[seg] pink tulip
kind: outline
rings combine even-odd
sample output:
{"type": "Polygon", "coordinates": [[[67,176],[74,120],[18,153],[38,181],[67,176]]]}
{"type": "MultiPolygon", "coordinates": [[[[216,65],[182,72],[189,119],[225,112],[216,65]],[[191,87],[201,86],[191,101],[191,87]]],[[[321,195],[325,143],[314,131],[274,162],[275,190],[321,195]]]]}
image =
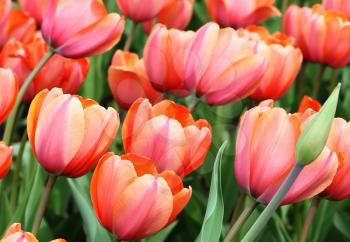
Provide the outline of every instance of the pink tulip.
{"type": "Polygon", "coordinates": [[[19,84],[17,79],[14,74],[10,69],[6,69],[0,68],[0,90],[3,90],[0,96],[0,125],[7,118],[15,104],[19,88],[19,84]]]}
{"type": "Polygon", "coordinates": [[[12,147],[7,146],[4,142],[0,142],[0,179],[4,178],[6,176],[10,169],[12,163],[13,149],[12,147]]]}
{"type": "Polygon", "coordinates": [[[252,24],[258,24],[267,19],[273,16],[279,16],[280,12],[277,8],[273,6],[275,0],[205,0],[206,5],[210,15],[214,21],[218,22],[222,26],[241,27],[245,27],[252,24]]]}
{"type": "Polygon", "coordinates": [[[169,3],[172,0],[146,0],[148,1],[140,0],[116,0],[116,2],[122,14],[136,22],[143,22],[148,21],[152,19],[158,15],[169,3]]]}
{"type": "MultiPolygon", "coordinates": [[[[260,105],[249,110],[242,116],[236,146],[235,174],[238,183],[245,192],[253,197],[259,202],[267,204],[271,199],[290,171],[296,162],[295,158],[296,144],[302,130],[314,112],[306,110],[307,117],[303,117],[301,113],[297,114],[288,114],[281,108],[272,108],[273,102],[265,102],[260,105]]],[[[337,154],[326,147],[318,158],[313,162],[304,168],[289,192],[283,200],[281,204],[289,204],[308,199],[318,194],[330,185],[337,170],[338,164],[337,154]]]]}
{"type": "Polygon", "coordinates": [[[27,12],[34,18],[38,25],[41,25],[45,12],[49,3],[49,0],[18,0],[18,1],[20,4],[20,6],[23,11],[27,12]]]}
{"type": "Polygon", "coordinates": [[[172,170],[178,175],[182,177],[187,175],[198,168],[202,165],[210,147],[212,139],[211,128],[210,124],[204,120],[194,120],[191,114],[185,107],[176,104],[168,100],[165,100],[153,106],[149,102],[147,99],[139,98],[130,108],[125,119],[122,130],[122,135],[125,153],[133,153],[147,157],[153,161],[159,173],[168,170],[172,170]]]}
{"type": "Polygon", "coordinates": [[[323,5],[326,10],[334,10],[339,11],[343,13],[350,19],[350,1],[348,0],[323,0],[323,5]]]}
{"type": "Polygon", "coordinates": [[[49,2],[43,22],[41,31],[44,38],[53,49],[58,53],[66,57],[77,58],[92,56],[100,54],[110,50],[113,46],[119,42],[124,28],[124,19],[115,13],[108,14],[102,0],[49,0],[49,2]]]}
{"type": "Polygon", "coordinates": [[[84,175],[93,169],[97,164],[98,160],[107,150],[112,143],[119,126],[119,117],[117,112],[111,108],[106,109],[98,105],[95,101],[77,96],[67,94],[63,94],[62,89],[55,88],[50,91],[44,90],[37,94],[30,106],[28,117],[27,119],[28,123],[27,128],[29,140],[36,158],[46,171],[52,174],[70,177],[79,177],[84,175]]]}
{"type": "Polygon", "coordinates": [[[190,200],[192,193],[191,187],[185,189],[180,178],[173,171],[165,171],[159,174],[151,160],[132,154],[128,154],[120,157],[112,153],[108,153],[101,158],[93,175],[90,190],[92,202],[95,212],[101,224],[121,240],[138,240],[149,236],[157,232],[172,223],[190,200]]]}
{"type": "Polygon", "coordinates": [[[342,68],[350,63],[350,47],[349,43],[350,39],[350,21],[348,21],[347,17],[339,12],[325,10],[321,5],[315,5],[311,8],[294,6],[290,6],[287,10],[283,20],[283,31],[287,34],[294,37],[297,45],[302,51],[304,58],[309,61],[328,65],[334,68],[342,68]]]}

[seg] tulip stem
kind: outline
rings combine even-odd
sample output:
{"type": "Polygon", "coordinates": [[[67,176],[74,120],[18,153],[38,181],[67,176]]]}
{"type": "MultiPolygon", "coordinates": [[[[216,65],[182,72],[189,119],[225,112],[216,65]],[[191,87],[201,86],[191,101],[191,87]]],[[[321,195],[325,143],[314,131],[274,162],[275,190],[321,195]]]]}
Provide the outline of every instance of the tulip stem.
{"type": "Polygon", "coordinates": [[[14,174],[12,179],[12,183],[10,201],[12,211],[14,211],[16,206],[17,197],[18,191],[18,185],[19,177],[21,169],[23,154],[25,149],[27,138],[27,131],[25,130],[22,136],[21,141],[20,147],[18,153],[17,158],[15,162],[15,167],[14,174]]]}
{"type": "Polygon", "coordinates": [[[11,140],[12,131],[14,126],[15,121],[18,109],[27,90],[29,86],[32,82],[35,77],[43,67],[54,54],[55,54],[53,49],[49,49],[48,53],[44,56],[35,68],[30,74],[25,81],[21,87],[19,92],[14,106],[10,114],[6,123],[3,140],[5,143],[10,144],[11,140]]]}
{"type": "Polygon", "coordinates": [[[338,82],[337,81],[337,69],[332,68],[332,71],[330,79],[329,88],[329,92],[331,93],[334,89],[336,86],[338,82]]]}
{"type": "Polygon", "coordinates": [[[42,197],[37,211],[35,217],[32,229],[32,232],[35,236],[38,233],[42,219],[44,215],[48,201],[54,185],[57,179],[57,176],[53,175],[49,175],[49,177],[45,188],[44,193],[42,197]]]}
{"type": "Polygon", "coordinates": [[[188,107],[187,107],[190,112],[193,112],[196,108],[200,102],[200,99],[194,96],[192,102],[188,104],[188,107]]]}
{"type": "Polygon", "coordinates": [[[250,216],[257,206],[259,204],[255,201],[252,203],[247,207],[244,210],[240,215],[237,220],[233,225],[225,238],[223,242],[232,242],[239,231],[244,224],[250,216]]]}
{"type": "Polygon", "coordinates": [[[313,81],[313,87],[312,94],[312,98],[317,99],[320,87],[321,81],[322,83],[322,78],[326,69],[326,66],[325,65],[321,65],[318,75],[316,75],[315,79],[313,81]]]}
{"type": "Polygon", "coordinates": [[[239,216],[245,201],[246,197],[247,197],[245,193],[243,192],[241,192],[241,193],[237,201],[237,202],[236,206],[232,215],[231,221],[231,225],[233,225],[237,220],[239,216]]]}
{"type": "Polygon", "coordinates": [[[290,189],[299,175],[303,168],[303,166],[297,163],[296,163],[286,179],[275,194],[270,202],[252,226],[244,237],[242,241],[243,242],[253,242],[262,231],[270,219],[273,215],[275,211],[280,205],[283,199],[290,189]]]}
{"type": "Polygon", "coordinates": [[[312,199],[311,205],[306,218],[304,224],[300,237],[299,242],[306,242],[308,233],[311,226],[314,218],[316,214],[319,204],[319,198],[315,197],[317,198],[312,199]]]}
{"type": "Polygon", "coordinates": [[[288,0],[283,0],[282,3],[282,12],[284,13],[288,6],[289,2],[288,0]]]}
{"type": "Polygon", "coordinates": [[[131,28],[126,41],[124,47],[123,51],[129,51],[131,47],[133,39],[134,39],[137,27],[137,23],[133,21],[132,22],[131,28]]]}

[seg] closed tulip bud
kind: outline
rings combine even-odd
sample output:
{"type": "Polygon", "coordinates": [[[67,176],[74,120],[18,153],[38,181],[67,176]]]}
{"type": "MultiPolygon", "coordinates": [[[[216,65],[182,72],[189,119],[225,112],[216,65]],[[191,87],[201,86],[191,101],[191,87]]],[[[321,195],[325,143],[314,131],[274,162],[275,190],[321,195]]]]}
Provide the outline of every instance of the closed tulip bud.
{"type": "Polygon", "coordinates": [[[305,166],[317,158],[324,148],[326,144],[335,114],[339,96],[340,88],[340,83],[327,100],[319,112],[312,119],[307,125],[303,131],[299,139],[297,144],[296,157],[298,163],[305,166]]]}
{"type": "Polygon", "coordinates": [[[287,34],[295,38],[296,44],[302,51],[304,58],[309,61],[328,65],[334,68],[342,68],[350,63],[350,45],[348,44],[350,39],[350,22],[345,15],[340,12],[330,10],[326,10],[320,5],[315,4],[312,8],[294,6],[290,6],[285,13],[283,21],[283,31],[287,34]]]}
{"type": "Polygon", "coordinates": [[[143,60],[140,60],[137,55],[129,52],[125,52],[118,50],[114,55],[111,66],[109,67],[108,76],[108,82],[114,98],[117,103],[121,108],[125,109],[129,109],[131,105],[134,101],[140,97],[148,98],[153,104],[159,101],[163,98],[163,95],[154,89],[149,81],[144,67],[143,60]]]}
{"type": "MultiPolygon", "coordinates": [[[[8,228],[1,242],[38,242],[38,241],[34,235],[32,233],[23,231],[21,228],[21,224],[17,223],[14,223],[8,228]]],[[[66,240],[62,239],[58,239],[54,240],[49,241],[51,242],[66,242],[66,240]]]]}
{"type": "Polygon", "coordinates": [[[146,1],[138,0],[116,0],[116,2],[122,14],[136,22],[143,22],[148,21],[152,19],[158,15],[169,3],[172,0],[150,0],[146,1]]]}
{"type": "Polygon", "coordinates": [[[19,3],[22,10],[30,14],[35,20],[38,25],[41,25],[45,11],[49,3],[49,0],[18,0],[19,3]]]}
{"type": "Polygon", "coordinates": [[[339,11],[343,13],[350,19],[350,1],[348,0],[323,0],[323,6],[324,6],[326,10],[334,10],[339,11]]]}
{"type": "Polygon", "coordinates": [[[12,159],[13,151],[12,147],[7,146],[4,142],[0,142],[0,179],[4,178],[6,176],[10,169],[12,163],[12,159]]]}
{"type": "Polygon", "coordinates": [[[0,30],[1,28],[0,37],[0,48],[10,39],[14,38],[14,39],[25,42],[31,41],[34,38],[36,29],[35,20],[21,10],[17,9],[11,9],[12,4],[10,0],[2,0],[0,4],[0,30]]]}
{"type": "Polygon", "coordinates": [[[145,32],[149,34],[154,23],[154,21],[158,23],[164,24],[168,28],[173,28],[182,30],[186,28],[190,22],[193,12],[194,5],[195,1],[193,0],[170,0],[169,4],[156,16],[156,18],[145,23],[143,25],[145,32]]]}
{"type": "Polygon", "coordinates": [[[128,154],[120,157],[112,153],[108,153],[101,158],[93,175],[90,189],[92,202],[95,212],[100,223],[120,239],[125,240],[139,240],[154,234],[173,222],[186,205],[190,199],[192,192],[191,188],[184,188],[180,177],[171,171],[165,171],[159,174],[151,160],[132,154],[128,154]]]}
{"type": "Polygon", "coordinates": [[[133,153],[147,157],[153,161],[159,173],[168,170],[172,170],[178,175],[182,177],[187,175],[202,165],[210,147],[212,139],[211,127],[207,121],[203,120],[194,121],[190,112],[184,107],[176,104],[168,100],[165,100],[153,106],[149,102],[147,99],[140,98],[132,105],[127,114],[122,129],[122,135],[125,153],[133,153]]]}
{"type": "MultiPolygon", "coordinates": [[[[307,109],[304,114],[299,113],[295,114],[288,114],[284,109],[273,107],[273,101],[265,102],[249,110],[242,116],[238,133],[236,147],[235,174],[238,183],[243,190],[258,201],[265,204],[269,203],[274,195],[295,165],[296,163],[296,145],[301,133],[301,130],[307,120],[305,114],[309,117],[316,112],[310,112],[311,109],[307,109]]],[[[318,194],[330,185],[337,170],[338,162],[337,155],[326,147],[318,157],[311,163],[306,165],[289,191],[282,201],[282,205],[289,204],[308,199],[318,194]]]]}
{"type": "Polygon", "coordinates": [[[119,117],[117,112],[111,108],[106,109],[98,105],[95,101],[77,96],[67,94],[63,94],[62,89],[55,88],[50,91],[44,90],[37,94],[30,106],[28,117],[27,119],[28,123],[27,128],[29,140],[35,155],[38,161],[47,172],[56,175],[71,177],[79,177],[84,175],[95,168],[99,158],[104,154],[112,143],[119,126],[119,117]]]}
{"type": "Polygon", "coordinates": [[[100,54],[110,50],[113,46],[119,42],[124,28],[124,19],[115,13],[108,14],[103,2],[99,0],[49,0],[44,19],[42,23],[41,33],[46,41],[55,52],[66,57],[77,58],[92,56],[100,54]],[[79,14],[71,14],[73,13],[81,13],[79,14]]]}
{"type": "MultiPolygon", "coordinates": [[[[39,92],[44,89],[50,89],[54,87],[61,87],[65,93],[73,94],[77,92],[88,74],[89,66],[89,61],[87,58],[75,59],[71,59],[65,58],[59,55],[54,55],[39,72],[29,86],[24,97],[25,102],[30,102],[35,96],[39,92]]],[[[16,75],[21,86],[40,61],[48,52],[48,46],[39,34],[32,42],[25,44],[15,40],[11,40],[6,43],[0,54],[0,65],[12,69],[16,75]]]]}
{"type": "Polygon", "coordinates": [[[10,69],[6,69],[0,68],[0,90],[3,90],[0,97],[0,126],[2,123],[7,117],[10,113],[15,103],[17,97],[19,86],[18,80],[10,69]]]}
{"type": "Polygon", "coordinates": [[[229,26],[238,28],[241,27],[245,27],[252,24],[258,24],[267,19],[273,16],[279,16],[281,13],[277,8],[273,6],[274,0],[267,1],[265,0],[205,0],[206,5],[210,15],[212,19],[218,23],[222,26],[228,27],[229,26]]]}
{"type": "Polygon", "coordinates": [[[251,95],[250,97],[254,99],[272,99],[277,100],[286,94],[293,83],[300,69],[303,59],[301,51],[294,46],[294,39],[284,34],[280,33],[270,34],[265,27],[250,26],[246,29],[240,29],[239,31],[241,35],[254,40],[260,43],[257,53],[258,53],[264,56],[267,62],[267,68],[263,75],[257,88],[251,95]]]}

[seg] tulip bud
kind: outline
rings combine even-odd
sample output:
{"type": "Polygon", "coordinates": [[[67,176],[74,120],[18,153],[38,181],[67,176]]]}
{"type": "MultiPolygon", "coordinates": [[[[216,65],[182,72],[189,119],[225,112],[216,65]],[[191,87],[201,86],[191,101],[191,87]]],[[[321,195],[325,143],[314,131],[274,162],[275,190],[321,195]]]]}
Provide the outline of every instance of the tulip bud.
{"type": "Polygon", "coordinates": [[[304,130],[299,139],[297,143],[296,151],[296,155],[297,161],[300,165],[306,165],[315,160],[319,155],[324,148],[326,144],[335,114],[338,101],[340,88],[340,83],[338,85],[330,96],[325,103],[321,109],[309,123],[304,130]]]}

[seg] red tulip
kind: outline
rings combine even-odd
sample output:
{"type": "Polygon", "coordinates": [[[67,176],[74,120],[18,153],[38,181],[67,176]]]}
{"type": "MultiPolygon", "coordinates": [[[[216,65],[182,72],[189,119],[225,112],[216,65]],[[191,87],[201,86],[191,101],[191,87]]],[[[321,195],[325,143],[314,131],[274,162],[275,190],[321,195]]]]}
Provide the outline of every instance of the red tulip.
{"type": "Polygon", "coordinates": [[[143,60],[139,60],[137,55],[129,52],[125,52],[118,50],[114,55],[111,66],[109,68],[108,77],[109,85],[113,94],[114,98],[118,105],[124,109],[129,109],[131,105],[134,101],[140,97],[144,97],[149,99],[153,103],[160,101],[163,97],[163,95],[155,90],[150,83],[144,68],[143,60]]]}
{"type": "Polygon", "coordinates": [[[116,0],[116,2],[122,14],[136,22],[144,22],[152,19],[158,15],[169,3],[172,0],[150,0],[146,1],[142,0],[116,0]]]}
{"type": "Polygon", "coordinates": [[[0,142],[0,179],[4,178],[6,176],[10,169],[12,163],[12,159],[13,151],[12,147],[7,146],[4,142],[0,142]]]}
{"type": "Polygon", "coordinates": [[[157,15],[155,19],[149,21],[143,24],[144,29],[146,33],[150,34],[154,22],[163,24],[169,28],[173,28],[182,30],[186,28],[190,21],[192,17],[194,5],[194,0],[170,0],[169,4],[157,15]]]}
{"type": "Polygon", "coordinates": [[[23,11],[27,12],[34,18],[38,25],[42,25],[40,24],[42,23],[45,11],[46,10],[49,3],[49,0],[18,0],[18,1],[20,4],[20,6],[23,11]]]}
{"type": "MultiPolygon", "coordinates": [[[[310,119],[310,115],[315,111],[306,112],[308,117],[303,116],[303,114],[288,114],[281,108],[272,108],[273,101],[268,106],[265,101],[263,104],[249,110],[244,114],[241,120],[236,146],[235,174],[238,183],[244,191],[260,202],[267,204],[271,199],[293,167],[296,162],[296,144],[302,130],[310,119]]],[[[289,204],[308,199],[318,194],[330,185],[337,170],[338,164],[337,155],[326,146],[322,153],[315,161],[304,167],[304,168],[289,192],[283,200],[281,204],[289,204]]]]}
{"type": "Polygon", "coordinates": [[[112,143],[119,126],[119,119],[118,114],[114,109],[110,108],[106,109],[98,105],[95,101],[77,96],[73,96],[68,94],[63,94],[62,89],[55,88],[50,91],[44,90],[37,94],[30,106],[28,117],[28,123],[27,128],[29,140],[37,159],[46,171],[52,174],[73,177],[79,177],[84,175],[93,169],[96,165],[99,159],[107,150],[112,143]]]}
{"type": "Polygon", "coordinates": [[[300,49],[294,47],[294,39],[281,33],[270,34],[265,27],[249,26],[246,30],[242,29],[239,30],[241,35],[255,40],[261,43],[256,51],[264,56],[268,63],[267,68],[261,79],[260,83],[257,88],[250,97],[254,99],[272,99],[276,100],[285,95],[293,83],[300,69],[303,58],[300,49]]]}
{"type": "Polygon", "coordinates": [[[35,20],[28,15],[22,11],[17,9],[10,10],[12,5],[11,0],[2,0],[0,4],[0,26],[1,30],[0,37],[0,49],[9,39],[13,38],[25,42],[31,41],[34,38],[36,26],[35,25],[35,20]]]}
{"type": "Polygon", "coordinates": [[[343,13],[350,19],[350,1],[348,0],[323,0],[323,6],[324,6],[326,10],[334,10],[339,11],[343,13]]]}
{"type": "Polygon", "coordinates": [[[325,10],[321,5],[315,5],[311,8],[294,6],[288,8],[283,20],[283,29],[285,33],[294,37],[298,46],[302,51],[304,58],[309,61],[328,65],[334,68],[342,68],[350,63],[350,47],[349,43],[350,39],[350,23],[345,15],[344,15],[339,12],[325,10]]]}
{"type": "Polygon", "coordinates": [[[100,223],[120,239],[125,240],[138,240],[149,236],[157,232],[173,222],[189,201],[192,193],[191,187],[184,188],[180,177],[171,171],[165,171],[159,174],[151,160],[132,154],[128,154],[120,157],[112,153],[108,153],[101,158],[93,175],[90,189],[91,193],[91,197],[94,209],[100,223]]]}
{"type": "Polygon", "coordinates": [[[206,5],[210,15],[214,21],[218,22],[221,26],[241,27],[245,27],[252,24],[258,24],[267,19],[273,16],[279,16],[280,12],[277,8],[273,6],[275,0],[205,0],[206,5]]]}
{"type": "Polygon", "coordinates": [[[96,55],[106,52],[119,42],[121,36],[124,28],[124,19],[115,13],[108,14],[102,0],[49,0],[49,2],[43,22],[41,31],[44,38],[56,52],[66,57],[78,58],[96,55]]]}
{"type": "Polygon", "coordinates": [[[0,90],[2,90],[2,92],[0,98],[0,125],[5,120],[10,113],[11,112],[16,100],[18,92],[19,86],[18,80],[16,78],[13,73],[10,69],[6,69],[0,68],[0,90]]]}
{"type": "Polygon", "coordinates": [[[208,122],[204,120],[195,121],[189,111],[184,107],[176,104],[168,100],[165,100],[157,104],[152,107],[148,100],[140,98],[130,107],[125,119],[122,130],[122,135],[125,153],[133,153],[147,157],[153,161],[159,173],[168,170],[172,170],[178,175],[182,177],[187,175],[202,165],[207,154],[212,140],[211,128],[208,122]]]}
{"type": "MultiPolygon", "coordinates": [[[[61,87],[65,93],[76,93],[87,76],[89,68],[89,62],[87,58],[78,59],[74,60],[65,58],[59,55],[54,55],[41,70],[30,85],[26,92],[24,99],[25,101],[30,102],[35,96],[39,92],[44,89],[50,89],[54,87],[61,87]]],[[[0,55],[0,66],[10,68],[14,71],[19,80],[20,84],[22,85],[26,79],[48,51],[48,46],[39,34],[32,42],[25,44],[15,40],[10,40],[4,47],[0,55]]]]}
{"type": "Polygon", "coordinates": [[[304,96],[302,100],[298,109],[298,113],[303,113],[307,111],[307,109],[311,109],[317,112],[321,109],[321,105],[317,100],[313,100],[312,98],[308,96],[304,96]]]}

